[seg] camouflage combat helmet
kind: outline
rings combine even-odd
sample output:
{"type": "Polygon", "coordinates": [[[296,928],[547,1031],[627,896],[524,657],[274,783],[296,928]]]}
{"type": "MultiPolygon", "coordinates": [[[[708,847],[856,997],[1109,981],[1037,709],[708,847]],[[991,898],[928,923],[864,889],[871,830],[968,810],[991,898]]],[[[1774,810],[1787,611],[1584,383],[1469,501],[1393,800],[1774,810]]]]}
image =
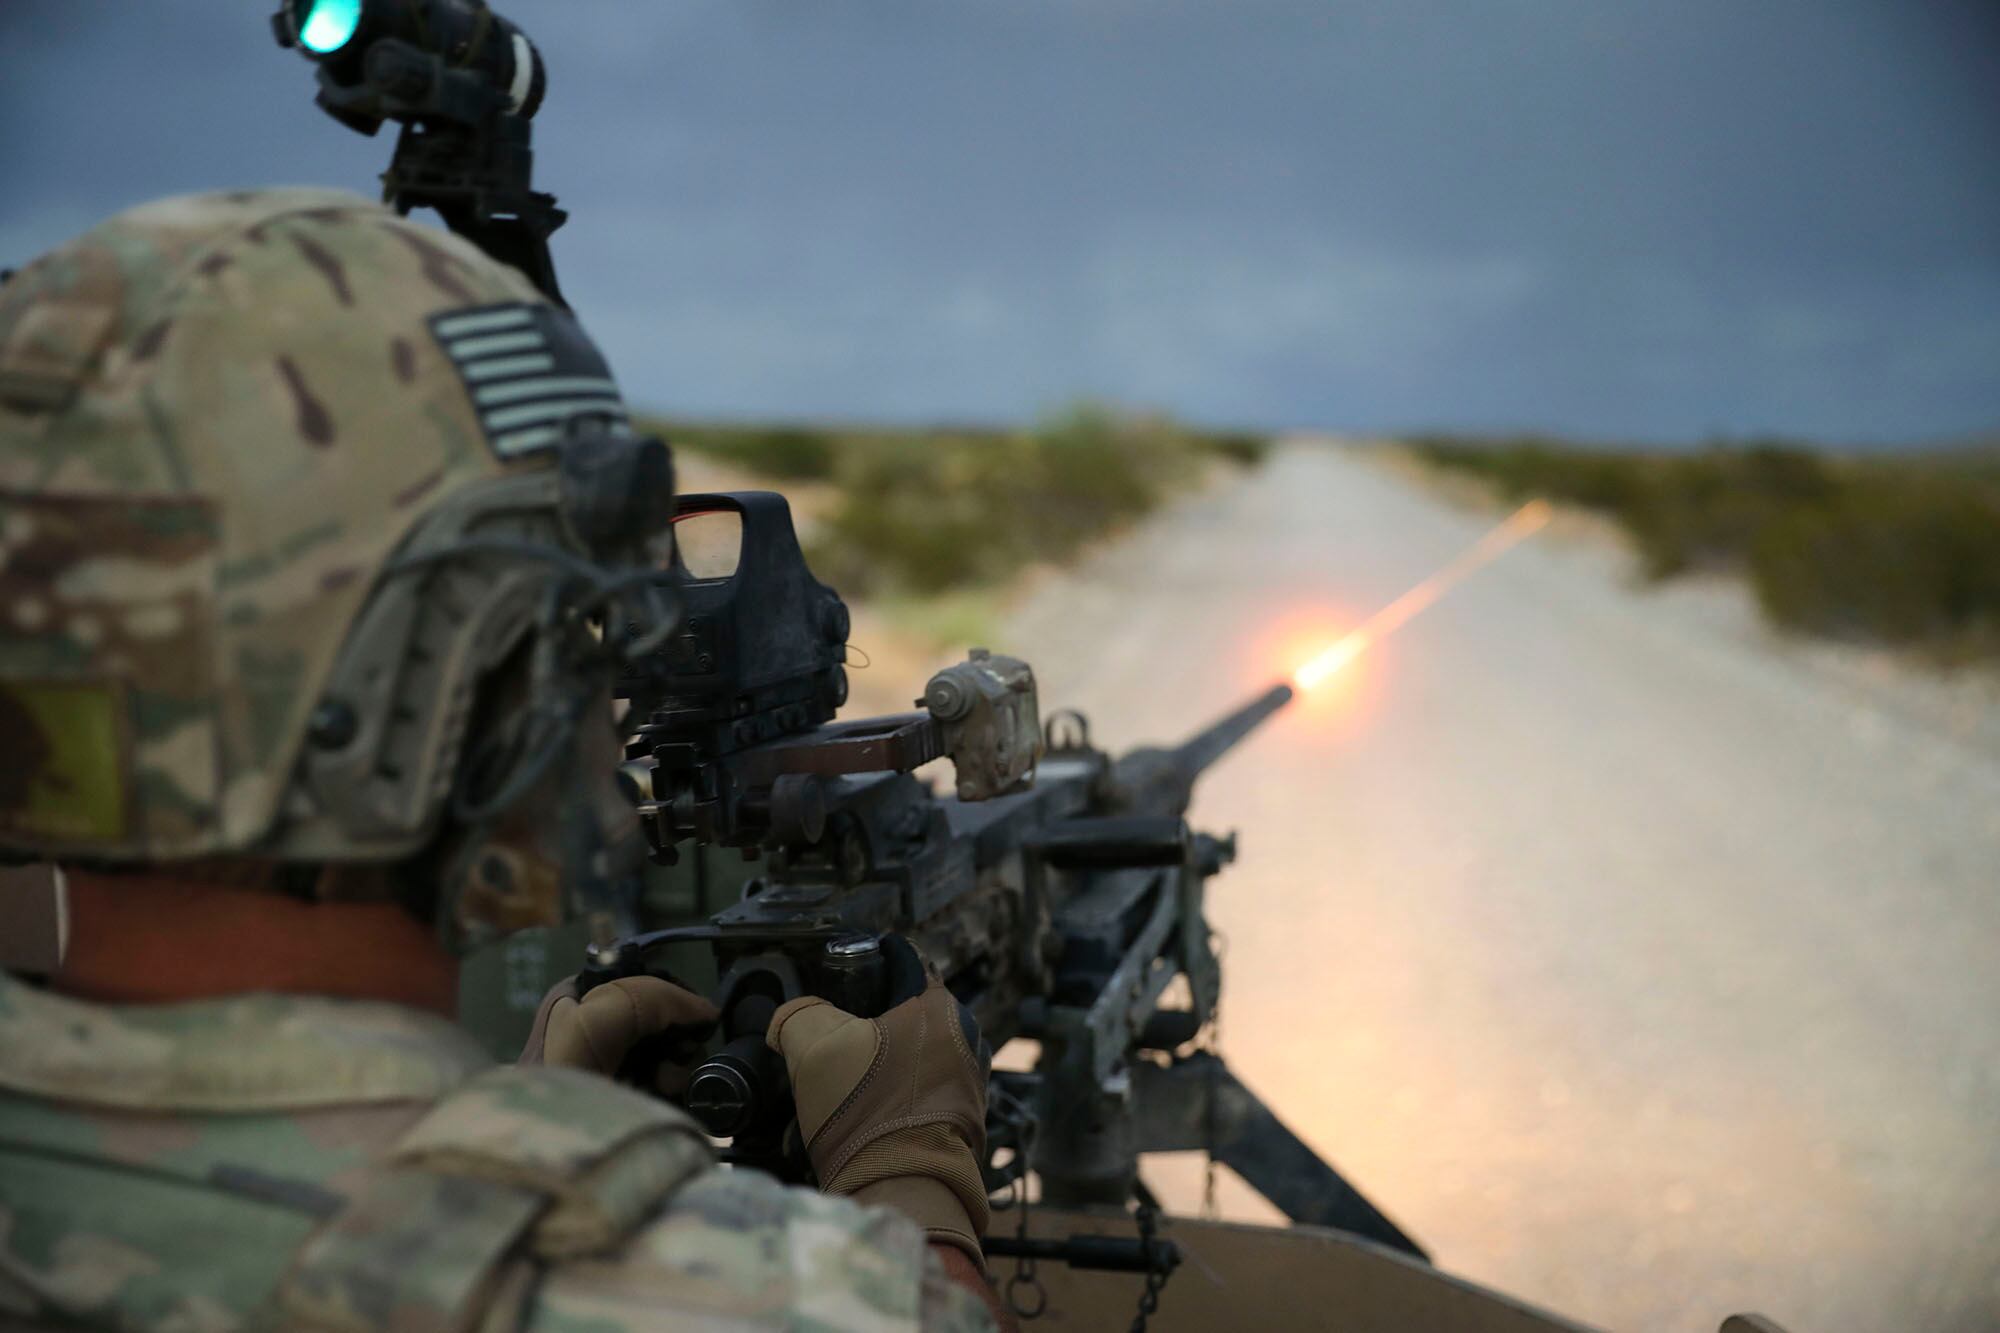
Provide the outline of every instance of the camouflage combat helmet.
{"type": "MultiPolygon", "coordinates": [[[[108,862],[250,855],[284,861],[391,860],[423,846],[452,791],[475,685],[502,658],[530,651],[543,676],[575,657],[577,641],[536,634],[591,611],[613,637],[671,618],[651,580],[639,576],[644,543],[664,527],[672,488],[664,446],[634,439],[604,361],[567,312],[467,243],[342,192],[282,190],[167,199],[117,216],[0,285],[0,830],[0,850],[108,862]]],[[[580,693],[537,689],[574,713],[580,693]]],[[[548,742],[531,727],[517,749],[548,742]]]]}

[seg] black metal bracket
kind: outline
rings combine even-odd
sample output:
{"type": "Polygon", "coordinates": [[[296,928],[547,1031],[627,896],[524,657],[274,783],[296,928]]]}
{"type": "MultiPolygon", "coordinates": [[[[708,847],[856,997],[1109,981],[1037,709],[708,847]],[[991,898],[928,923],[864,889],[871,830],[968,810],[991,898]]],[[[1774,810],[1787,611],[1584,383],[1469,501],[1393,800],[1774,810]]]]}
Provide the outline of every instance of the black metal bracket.
{"type": "Polygon", "coordinates": [[[988,1257],[1063,1262],[1076,1269],[1116,1272],[1146,1273],[1154,1271],[1171,1272],[1183,1261],[1179,1247],[1171,1240],[1076,1234],[1061,1239],[996,1235],[987,1237],[982,1246],[988,1257]]]}
{"type": "Polygon", "coordinates": [[[1292,1221],[1345,1231],[1419,1259],[1429,1260],[1425,1251],[1290,1129],[1213,1054],[1199,1052],[1164,1066],[1134,1065],[1135,1145],[1139,1153],[1207,1150],[1215,1160],[1234,1171],[1292,1221]]]}

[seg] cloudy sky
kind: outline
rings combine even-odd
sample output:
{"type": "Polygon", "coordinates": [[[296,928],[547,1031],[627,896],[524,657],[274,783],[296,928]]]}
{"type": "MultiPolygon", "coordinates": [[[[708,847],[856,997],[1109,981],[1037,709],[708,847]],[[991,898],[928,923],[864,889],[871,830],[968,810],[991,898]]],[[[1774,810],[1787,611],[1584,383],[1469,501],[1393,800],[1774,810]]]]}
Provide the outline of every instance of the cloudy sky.
{"type": "MultiPolygon", "coordinates": [[[[2000,427],[2000,4],[1976,0],[633,0],[520,0],[501,7],[537,38],[553,76],[538,125],[539,179],[574,215],[555,241],[563,282],[637,403],[689,415],[770,418],[1015,420],[1081,395],[1167,409],[1208,422],[1349,429],[1529,427],[1663,442],[1769,430],[1853,442],[1926,439],[2000,427]]],[[[0,0],[0,263],[18,263],[120,206],[164,193],[258,183],[372,184],[390,145],[353,136],[314,110],[306,64],[270,44],[263,3],[179,0],[0,0]]]]}

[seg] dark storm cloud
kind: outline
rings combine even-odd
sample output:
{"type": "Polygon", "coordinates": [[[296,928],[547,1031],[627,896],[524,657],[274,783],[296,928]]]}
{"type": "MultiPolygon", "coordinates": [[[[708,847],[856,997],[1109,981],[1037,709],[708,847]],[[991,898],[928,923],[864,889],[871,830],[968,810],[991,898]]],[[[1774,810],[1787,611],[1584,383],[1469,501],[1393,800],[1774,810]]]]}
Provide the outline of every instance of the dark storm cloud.
{"type": "MultiPolygon", "coordinates": [[[[2000,425],[2000,22],[1993,7],[1889,0],[1328,4],[1323,0],[1013,0],[985,5],[708,0],[646,5],[544,1],[504,7],[541,41],[555,78],[538,130],[542,179],[576,215],[557,240],[566,285],[637,400],[686,412],[781,416],[1013,418],[1080,393],[1166,407],[1206,419],[1351,427],[1535,425],[1640,438],[1776,430],[1847,440],[1927,437],[2000,425]]],[[[389,145],[345,134],[309,107],[309,71],[268,44],[260,6],[0,1],[0,249],[22,256],[122,204],[165,192],[265,180],[369,184],[389,145]]]]}

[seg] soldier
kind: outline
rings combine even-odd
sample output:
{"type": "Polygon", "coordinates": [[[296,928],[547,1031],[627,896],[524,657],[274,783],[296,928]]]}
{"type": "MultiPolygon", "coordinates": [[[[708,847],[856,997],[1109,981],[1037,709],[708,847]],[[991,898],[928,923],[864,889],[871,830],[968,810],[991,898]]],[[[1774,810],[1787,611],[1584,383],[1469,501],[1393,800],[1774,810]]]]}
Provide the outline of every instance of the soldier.
{"type": "Polygon", "coordinates": [[[44,985],[0,974],[0,1323],[135,1330],[329,1329],[986,1328],[993,1302],[980,1270],[984,1083],[974,1047],[934,974],[874,1023],[809,1000],[781,1009],[770,1037],[789,1063],[822,1194],[715,1167],[697,1127],[673,1106],[605,1080],[639,1037],[713,1019],[708,1001],[648,977],[547,1003],[523,1065],[494,1067],[452,1023],[458,952],[506,931],[612,909],[642,847],[633,811],[617,791],[609,685],[623,661],[672,627],[673,608],[650,578],[672,484],[664,446],[634,438],[602,358],[566,313],[469,245],[342,193],[282,190],[169,200],[119,215],[0,286],[0,851],[64,867],[71,920],[68,956],[44,985]]]}

